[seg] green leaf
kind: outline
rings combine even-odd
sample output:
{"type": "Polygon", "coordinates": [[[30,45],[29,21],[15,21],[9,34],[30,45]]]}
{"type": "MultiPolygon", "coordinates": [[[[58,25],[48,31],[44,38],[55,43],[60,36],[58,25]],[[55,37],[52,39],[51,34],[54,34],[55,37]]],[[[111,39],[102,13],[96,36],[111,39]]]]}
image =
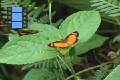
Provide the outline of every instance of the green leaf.
{"type": "Polygon", "coordinates": [[[6,1],[5,3],[1,3],[1,6],[13,4],[16,2],[12,1],[8,0],[10,1],[6,1]]]}
{"type": "Polygon", "coordinates": [[[20,37],[18,36],[20,35],[16,34],[12,35],[14,34],[8,34],[9,36],[9,40],[11,41],[20,37]]]}
{"type": "Polygon", "coordinates": [[[23,0],[25,1],[22,1],[18,4],[21,5],[25,5],[26,4],[28,0],[23,0]]]}
{"type": "Polygon", "coordinates": [[[31,0],[27,0],[26,4],[22,6],[24,7],[28,7],[31,2],[31,0]]]}
{"type": "Polygon", "coordinates": [[[56,22],[51,24],[54,26],[57,27],[62,23],[63,19],[60,19],[56,22]]]}
{"type": "Polygon", "coordinates": [[[119,80],[120,78],[120,74],[119,76],[120,72],[120,65],[118,65],[106,78],[103,80],[119,80]]]}
{"type": "Polygon", "coordinates": [[[29,71],[23,80],[45,80],[45,77],[51,75],[53,73],[46,69],[31,69],[33,70],[29,71]]]}
{"type": "Polygon", "coordinates": [[[95,34],[94,36],[93,34],[93,38],[92,36],[88,41],[81,44],[76,45],[74,49],[73,47],[71,50],[71,53],[75,53],[77,55],[82,54],[94,48],[99,47],[109,38],[107,37],[103,37],[97,34],[95,34]]]}
{"type": "Polygon", "coordinates": [[[66,5],[72,7],[76,9],[83,10],[89,10],[94,9],[90,7],[91,3],[90,5],[90,0],[53,0],[58,2],[66,5]]]}
{"type": "Polygon", "coordinates": [[[17,37],[13,39],[7,43],[5,45],[0,51],[0,63],[15,64],[23,64],[32,63],[38,61],[49,59],[53,58],[58,55],[58,52],[54,49],[47,46],[50,42],[49,39],[50,38],[51,38],[50,40],[53,40],[52,36],[54,36],[54,37],[59,35],[58,32],[58,31],[55,27],[48,25],[34,23],[34,24],[29,25],[29,29],[33,29],[37,30],[36,29],[40,31],[40,32],[36,34],[23,36],[22,37],[14,36],[17,37]],[[56,33],[56,34],[54,33],[55,31],[56,33]]]}
{"type": "Polygon", "coordinates": [[[57,50],[63,55],[67,55],[69,52],[69,48],[62,49],[60,48],[57,50]]]}
{"type": "Polygon", "coordinates": [[[35,14],[34,12],[33,18],[37,18],[42,12],[44,9],[46,5],[45,4],[37,8],[35,14]]]}
{"type": "Polygon", "coordinates": [[[37,10],[38,9],[33,9],[35,10],[30,11],[30,13],[28,13],[28,16],[33,16],[34,14],[37,10]]]}
{"type": "Polygon", "coordinates": [[[29,4],[28,11],[29,11],[33,9],[36,3],[34,1],[30,6],[29,4]]]}
{"type": "Polygon", "coordinates": [[[117,42],[115,41],[120,42],[120,35],[116,36],[113,40],[113,43],[117,42]]]}
{"type": "Polygon", "coordinates": [[[98,7],[96,9],[101,12],[103,12],[109,16],[110,17],[115,17],[120,16],[120,10],[119,12],[120,8],[119,6],[120,4],[118,0],[90,0],[91,3],[94,3],[90,6],[98,7]],[[115,13],[114,14],[114,12],[115,12],[115,13]]]}
{"type": "Polygon", "coordinates": [[[57,41],[55,40],[60,39],[60,35],[58,29],[50,25],[44,24],[33,23],[27,28],[30,29],[35,30],[39,30],[39,33],[36,35],[41,35],[47,38],[48,40],[49,38],[49,42],[53,41],[57,41]]]}
{"type": "Polygon", "coordinates": [[[101,20],[99,13],[96,11],[81,11],[76,13],[75,13],[66,18],[61,24],[59,28],[59,29],[61,36],[65,38],[66,36],[67,35],[75,31],[78,31],[79,33],[78,44],[79,42],[82,43],[86,41],[90,38],[92,37],[92,36],[96,31],[100,24],[101,20]]]}
{"type": "MultiPolygon", "coordinates": [[[[48,23],[49,23],[49,16],[50,15],[46,14],[41,17],[40,18],[38,22],[39,23],[40,23],[44,24],[45,22],[45,24],[48,23]]],[[[53,17],[54,16],[56,12],[55,11],[51,13],[51,17],[53,17]]]]}

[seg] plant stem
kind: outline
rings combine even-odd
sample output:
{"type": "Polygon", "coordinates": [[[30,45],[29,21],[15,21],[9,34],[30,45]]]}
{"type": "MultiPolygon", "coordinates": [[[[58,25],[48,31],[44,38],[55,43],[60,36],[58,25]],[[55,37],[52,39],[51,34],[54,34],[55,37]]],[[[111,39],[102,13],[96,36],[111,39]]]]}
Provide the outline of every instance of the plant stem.
{"type": "Polygon", "coordinates": [[[73,76],[75,79],[76,80],[77,78],[76,74],[70,62],[71,62],[69,54],[69,52],[66,56],[65,54],[66,60],[68,63],[71,69],[71,74],[72,72],[73,76]]]}
{"type": "Polygon", "coordinates": [[[57,56],[65,65],[74,76],[73,76],[76,80],[77,78],[75,72],[72,66],[67,64],[58,54],[57,56]],[[69,66],[70,66],[70,67],[69,68],[69,66]]]}
{"type": "Polygon", "coordinates": [[[114,23],[112,24],[120,25],[114,21],[102,18],[102,21],[105,21],[109,23],[114,23]]]}
{"type": "Polygon", "coordinates": [[[101,33],[118,33],[120,31],[118,30],[99,30],[96,32],[101,33]]]}
{"type": "Polygon", "coordinates": [[[51,16],[51,12],[52,0],[48,0],[49,8],[49,20],[51,25],[52,25],[52,21],[51,18],[52,20],[51,16]]]}
{"type": "Polygon", "coordinates": [[[73,75],[74,78],[77,79],[75,72],[71,66],[71,64],[69,68],[69,66],[58,54],[57,56],[65,65],[73,75]]]}
{"type": "Polygon", "coordinates": [[[65,65],[69,70],[70,72],[71,70],[64,60],[58,55],[57,56],[65,65]]]}
{"type": "Polygon", "coordinates": [[[65,79],[63,71],[59,61],[57,57],[56,58],[57,62],[60,68],[63,78],[63,80],[65,79]]]}
{"type": "Polygon", "coordinates": [[[2,64],[1,63],[0,67],[2,71],[5,76],[5,77],[9,78],[9,75],[4,65],[2,64]]]}
{"type": "MultiPolygon", "coordinates": [[[[87,71],[97,68],[102,67],[104,65],[110,64],[114,62],[105,62],[107,63],[103,63],[103,64],[92,67],[85,69],[76,73],[76,75],[78,75],[87,71]]],[[[75,76],[73,75],[72,75],[68,77],[64,80],[68,80],[72,78],[73,77],[75,76]]]]}

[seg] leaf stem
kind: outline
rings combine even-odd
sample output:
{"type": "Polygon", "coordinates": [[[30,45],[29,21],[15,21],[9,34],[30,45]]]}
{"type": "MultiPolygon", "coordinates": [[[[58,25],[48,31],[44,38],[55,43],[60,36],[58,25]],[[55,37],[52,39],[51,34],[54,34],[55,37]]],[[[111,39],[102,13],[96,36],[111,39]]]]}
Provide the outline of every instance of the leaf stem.
{"type": "Polygon", "coordinates": [[[51,25],[52,25],[52,21],[51,18],[52,20],[51,16],[52,16],[51,12],[52,0],[48,0],[49,8],[49,20],[51,25]]]}

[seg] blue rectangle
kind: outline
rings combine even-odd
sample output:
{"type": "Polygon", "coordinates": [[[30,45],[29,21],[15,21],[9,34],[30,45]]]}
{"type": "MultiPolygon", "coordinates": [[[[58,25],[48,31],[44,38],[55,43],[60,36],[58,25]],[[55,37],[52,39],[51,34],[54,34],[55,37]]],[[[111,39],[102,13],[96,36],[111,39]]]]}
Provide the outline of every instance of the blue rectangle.
{"type": "Polygon", "coordinates": [[[22,22],[12,22],[12,28],[22,28],[22,22]]]}
{"type": "Polygon", "coordinates": [[[22,12],[22,7],[12,7],[12,12],[22,12]]]}
{"type": "Polygon", "coordinates": [[[22,21],[22,13],[12,13],[12,21],[22,21]]]}

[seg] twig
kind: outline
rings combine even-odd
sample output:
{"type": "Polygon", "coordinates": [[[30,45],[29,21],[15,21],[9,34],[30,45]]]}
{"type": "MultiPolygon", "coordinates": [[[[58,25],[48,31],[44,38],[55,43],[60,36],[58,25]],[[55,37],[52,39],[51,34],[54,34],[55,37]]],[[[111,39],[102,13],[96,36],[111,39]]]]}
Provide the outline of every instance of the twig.
{"type": "Polygon", "coordinates": [[[49,6],[49,17],[50,23],[52,26],[52,21],[51,18],[52,20],[51,16],[51,12],[52,0],[48,0],[49,6]]]}
{"type": "MultiPolygon", "coordinates": [[[[87,71],[97,68],[102,67],[104,65],[111,64],[115,62],[106,62],[108,63],[103,63],[103,64],[92,67],[85,69],[76,73],[76,75],[78,75],[87,71]]],[[[64,80],[69,80],[73,77],[75,76],[72,75],[68,77],[64,80]]]]}

